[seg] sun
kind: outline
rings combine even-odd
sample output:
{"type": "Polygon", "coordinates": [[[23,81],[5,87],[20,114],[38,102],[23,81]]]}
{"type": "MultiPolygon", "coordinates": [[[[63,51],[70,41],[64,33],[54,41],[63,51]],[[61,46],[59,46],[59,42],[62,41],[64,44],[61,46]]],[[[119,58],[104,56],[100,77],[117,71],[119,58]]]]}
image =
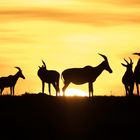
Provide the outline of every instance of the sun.
{"type": "Polygon", "coordinates": [[[89,95],[84,91],[79,89],[71,88],[69,90],[68,88],[65,92],[65,96],[81,96],[84,97],[89,95]]]}

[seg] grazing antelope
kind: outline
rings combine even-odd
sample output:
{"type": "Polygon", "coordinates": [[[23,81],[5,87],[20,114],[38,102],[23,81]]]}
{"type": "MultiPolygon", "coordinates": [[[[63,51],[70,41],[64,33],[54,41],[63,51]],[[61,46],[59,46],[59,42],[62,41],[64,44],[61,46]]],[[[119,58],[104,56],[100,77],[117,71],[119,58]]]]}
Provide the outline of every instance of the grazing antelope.
{"type": "Polygon", "coordinates": [[[42,82],[42,93],[44,93],[45,83],[45,82],[48,83],[49,94],[51,95],[51,84],[52,84],[56,91],[56,95],[57,97],[60,92],[59,85],[59,81],[60,75],[57,71],[53,70],[47,70],[45,62],[42,60],[43,65],[42,66],[41,68],[39,65],[39,69],[37,73],[39,77],[42,82]]]}
{"type": "Polygon", "coordinates": [[[11,96],[12,95],[14,95],[14,90],[16,83],[18,79],[18,78],[22,78],[25,79],[24,75],[22,74],[22,70],[18,67],[14,67],[18,69],[18,72],[14,75],[10,75],[7,77],[0,77],[0,93],[2,96],[2,93],[5,87],[10,87],[11,96]]]}
{"type": "Polygon", "coordinates": [[[93,83],[102,72],[103,70],[107,70],[110,73],[112,73],[112,70],[109,65],[107,57],[104,55],[100,54],[98,54],[104,58],[104,61],[102,63],[95,67],[90,66],[86,66],[82,68],[75,68],[67,69],[62,72],[62,78],[64,83],[64,87],[62,88],[63,94],[64,95],[65,95],[65,91],[69,84],[72,83],[77,84],[75,85],[80,85],[86,83],[88,83],[89,93],[89,98],[91,94],[93,97],[93,83]]]}
{"type": "Polygon", "coordinates": [[[130,64],[125,58],[124,60],[127,64],[120,63],[125,67],[126,67],[126,71],[123,76],[122,78],[122,82],[124,85],[126,93],[126,97],[128,95],[133,95],[134,83],[134,74],[132,69],[133,65],[132,59],[130,57],[130,64]]]}
{"type": "MultiPolygon", "coordinates": [[[[137,95],[139,95],[139,91],[140,77],[140,57],[139,59],[136,66],[134,70],[134,80],[136,84],[137,91],[137,95]]],[[[132,54],[140,56],[140,53],[134,53],[132,54]]]]}

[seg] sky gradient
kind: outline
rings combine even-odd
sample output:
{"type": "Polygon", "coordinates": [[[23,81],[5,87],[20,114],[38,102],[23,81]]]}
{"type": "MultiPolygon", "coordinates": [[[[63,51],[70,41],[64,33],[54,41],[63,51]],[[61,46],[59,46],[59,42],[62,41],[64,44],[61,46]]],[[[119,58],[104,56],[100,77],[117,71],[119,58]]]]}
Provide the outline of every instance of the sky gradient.
{"type": "MultiPolygon", "coordinates": [[[[129,59],[131,57],[134,63],[134,68],[139,57],[131,55],[134,52],[139,52],[140,46],[140,0],[120,0],[116,1],[112,0],[46,0],[5,0],[4,2],[0,0],[0,69],[0,76],[8,76],[16,73],[18,71],[13,67],[20,66],[27,80],[19,79],[15,88],[16,95],[27,92],[34,93],[41,92],[41,83],[37,75],[38,66],[42,65],[41,59],[45,61],[48,69],[54,69],[61,73],[65,68],[79,67],[83,67],[86,65],[96,66],[103,61],[103,58],[97,54],[102,53],[108,57],[109,64],[113,71],[112,75],[105,71],[100,75],[94,85],[94,95],[113,95],[117,96],[121,95],[125,95],[124,88],[122,84],[121,79],[126,69],[120,63],[124,62],[123,58],[129,59]]],[[[67,88],[77,88],[87,92],[88,88],[87,84],[78,86],[72,84],[67,88]]],[[[60,88],[64,87],[62,82],[60,79],[60,88]]],[[[9,92],[9,88],[3,91],[5,94],[9,92]]],[[[45,92],[47,92],[47,86],[46,84],[45,92]]]]}

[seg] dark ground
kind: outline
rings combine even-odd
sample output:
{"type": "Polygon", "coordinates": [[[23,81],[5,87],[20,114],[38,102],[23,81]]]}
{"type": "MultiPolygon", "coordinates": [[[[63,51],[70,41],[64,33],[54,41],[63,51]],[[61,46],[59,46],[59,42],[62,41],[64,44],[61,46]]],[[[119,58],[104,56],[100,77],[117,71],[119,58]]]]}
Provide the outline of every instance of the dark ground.
{"type": "Polygon", "coordinates": [[[84,97],[59,97],[49,96],[45,94],[28,94],[20,96],[0,96],[0,138],[7,139],[37,139],[42,140],[47,139],[51,140],[56,139],[60,140],[65,139],[78,140],[83,139],[87,140],[98,139],[110,139],[114,140],[127,139],[140,139],[140,97],[136,96],[132,97],[116,97],[96,96],[92,98],[84,97]]]}

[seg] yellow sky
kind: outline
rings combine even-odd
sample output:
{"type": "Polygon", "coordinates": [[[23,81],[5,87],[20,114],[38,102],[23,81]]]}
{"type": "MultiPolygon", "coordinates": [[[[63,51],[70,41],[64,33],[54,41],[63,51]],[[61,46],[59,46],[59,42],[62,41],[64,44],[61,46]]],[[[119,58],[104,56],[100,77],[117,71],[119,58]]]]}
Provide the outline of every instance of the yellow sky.
{"type": "MultiPolygon", "coordinates": [[[[124,89],[121,82],[121,78],[125,71],[125,68],[120,64],[122,63],[124,56],[127,60],[130,56],[134,62],[134,66],[136,65],[138,57],[132,55],[133,52],[139,52],[140,36],[140,0],[119,0],[115,3],[114,0],[46,0],[5,0],[4,2],[0,0],[0,68],[0,76],[6,76],[11,74],[15,74],[17,70],[13,66],[17,66],[21,67],[26,78],[26,80],[21,79],[17,82],[16,89],[16,95],[27,92],[36,93],[41,92],[41,83],[37,75],[38,66],[42,66],[41,60],[43,59],[46,63],[48,69],[55,69],[61,73],[64,69],[74,67],[82,67],[86,65],[96,66],[104,60],[96,53],[100,52],[108,57],[110,65],[113,70],[112,75],[105,71],[100,75],[94,85],[94,91],[95,95],[124,95],[124,89]]],[[[69,87],[78,88],[88,92],[87,84],[79,86],[71,84],[69,87]]],[[[47,92],[47,86],[46,84],[45,92],[47,92]]],[[[61,83],[60,88],[64,85],[61,83]]],[[[5,93],[9,92],[8,88],[5,93]]]]}

